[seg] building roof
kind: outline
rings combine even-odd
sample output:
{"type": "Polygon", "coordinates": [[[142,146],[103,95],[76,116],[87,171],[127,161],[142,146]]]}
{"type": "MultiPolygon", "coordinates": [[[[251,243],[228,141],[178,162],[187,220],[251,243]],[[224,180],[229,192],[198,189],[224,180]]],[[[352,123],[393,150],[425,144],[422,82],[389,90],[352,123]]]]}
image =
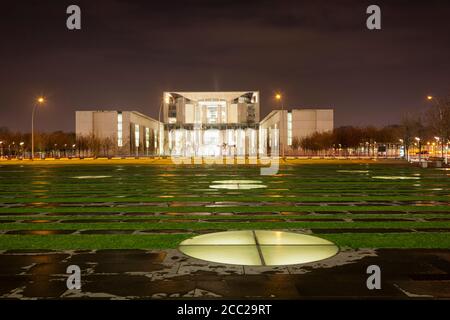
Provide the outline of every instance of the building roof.
{"type": "Polygon", "coordinates": [[[251,90],[249,91],[233,91],[221,92],[217,91],[213,92],[188,92],[174,91],[164,92],[166,93],[173,94],[177,94],[194,101],[206,99],[224,99],[228,101],[233,100],[240,97],[240,96],[251,93],[251,94],[259,92],[251,90]]]}

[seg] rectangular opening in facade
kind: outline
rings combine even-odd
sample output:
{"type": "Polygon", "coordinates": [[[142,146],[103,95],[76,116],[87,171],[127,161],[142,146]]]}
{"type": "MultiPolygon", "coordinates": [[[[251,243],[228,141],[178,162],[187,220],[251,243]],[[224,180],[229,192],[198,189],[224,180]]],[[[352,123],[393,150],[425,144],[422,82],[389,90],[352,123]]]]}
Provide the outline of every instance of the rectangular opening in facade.
{"type": "Polygon", "coordinates": [[[123,145],[123,116],[121,111],[119,111],[117,115],[117,143],[118,147],[122,147],[123,145]]]}

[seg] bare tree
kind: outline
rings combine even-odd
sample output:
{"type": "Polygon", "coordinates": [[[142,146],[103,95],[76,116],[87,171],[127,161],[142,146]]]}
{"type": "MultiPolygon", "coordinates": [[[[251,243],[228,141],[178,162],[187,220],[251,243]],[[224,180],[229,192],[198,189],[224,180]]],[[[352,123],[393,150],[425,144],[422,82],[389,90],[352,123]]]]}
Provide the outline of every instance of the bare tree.
{"type": "Polygon", "coordinates": [[[444,145],[446,145],[450,139],[450,97],[445,98],[433,98],[433,104],[430,109],[426,113],[426,119],[431,131],[434,135],[438,137],[441,144],[441,153],[442,157],[446,159],[444,156],[444,145]]]}
{"type": "Polygon", "coordinates": [[[114,146],[114,139],[109,137],[108,137],[101,140],[101,144],[103,149],[103,155],[109,158],[110,152],[114,146]]]}
{"type": "Polygon", "coordinates": [[[415,137],[419,136],[423,133],[423,129],[422,118],[416,114],[408,113],[403,116],[401,123],[402,131],[402,138],[404,147],[405,157],[409,161],[409,153],[410,147],[414,142],[415,137]]]}
{"type": "Polygon", "coordinates": [[[97,158],[99,155],[101,148],[101,143],[100,139],[94,134],[92,133],[87,137],[88,147],[88,148],[91,154],[94,158],[97,158]]]}
{"type": "Polygon", "coordinates": [[[294,152],[297,152],[301,144],[300,139],[296,136],[292,138],[292,140],[291,147],[294,152]]]}

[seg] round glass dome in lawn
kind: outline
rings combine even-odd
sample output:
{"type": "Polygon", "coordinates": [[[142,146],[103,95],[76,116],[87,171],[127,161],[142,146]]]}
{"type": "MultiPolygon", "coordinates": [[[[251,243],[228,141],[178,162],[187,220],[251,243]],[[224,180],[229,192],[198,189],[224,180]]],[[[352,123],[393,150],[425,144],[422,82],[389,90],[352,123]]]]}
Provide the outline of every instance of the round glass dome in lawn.
{"type": "Polygon", "coordinates": [[[317,237],[298,233],[266,230],[243,230],[239,231],[230,231],[206,234],[194,237],[181,242],[179,249],[181,252],[191,257],[207,261],[226,264],[260,266],[274,266],[300,264],[322,260],[333,256],[337,254],[339,250],[337,246],[330,241],[317,237]]]}
{"type": "Polygon", "coordinates": [[[263,184],[261,184],[261,181],[255,180],[221,180],[219,181],[213,181],[209,188],[216,189],[222,189],[237,190],[242,189],[240,190],[257,189],[266,188],[267,186],[263,184]]]}

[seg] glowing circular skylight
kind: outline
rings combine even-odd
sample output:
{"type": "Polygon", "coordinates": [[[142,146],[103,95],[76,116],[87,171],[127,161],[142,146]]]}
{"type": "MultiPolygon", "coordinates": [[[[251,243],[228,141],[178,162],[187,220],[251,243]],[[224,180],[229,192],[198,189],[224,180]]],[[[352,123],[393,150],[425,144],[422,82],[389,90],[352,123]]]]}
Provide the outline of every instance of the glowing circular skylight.
{"type": "Polygon", "coordinates": [[[218,184],[257,184],[262,183],[261,181],[257,180],[217,180],[219,181],[214,181],[211,183],[218,184]]]}
{"type": "Polygon", "coordinates": [[[372,178],[376,179],[391,180],[416,180],[420,179],[420,177],[404,176],[373,176],[372,178]]]}
{"type": "Polygon", "coordinates": [[[214,189],[221,189],[236,190],[241,189],[239,190],[258,189],[265,188],[268,186],[261,184],[261,181],[257,180],[221,180],[219,181],[215,181],[211,182],[214,183],[208,187],[214,189]]]}
{"type": "Polygon", "coordinates": [[[185,240],[180,244],[179,249],[182,253],[194,258],[217,263],[240,265],[267,266],[288,265],[306,263],[322,260],[333,256],[338,253],[339,248],[330,241],[317,237],[308,235],[289,232],[262,230],[243,230],[241,231],[230,231],[207,234],[202,235],[185,240]]]}
{"type": "Polygon", "coordinates": [[[109,178],[112,176],[97,175],[95,176],[76,176],[71,178],[80,179],[96,179],[109,178]]]}

